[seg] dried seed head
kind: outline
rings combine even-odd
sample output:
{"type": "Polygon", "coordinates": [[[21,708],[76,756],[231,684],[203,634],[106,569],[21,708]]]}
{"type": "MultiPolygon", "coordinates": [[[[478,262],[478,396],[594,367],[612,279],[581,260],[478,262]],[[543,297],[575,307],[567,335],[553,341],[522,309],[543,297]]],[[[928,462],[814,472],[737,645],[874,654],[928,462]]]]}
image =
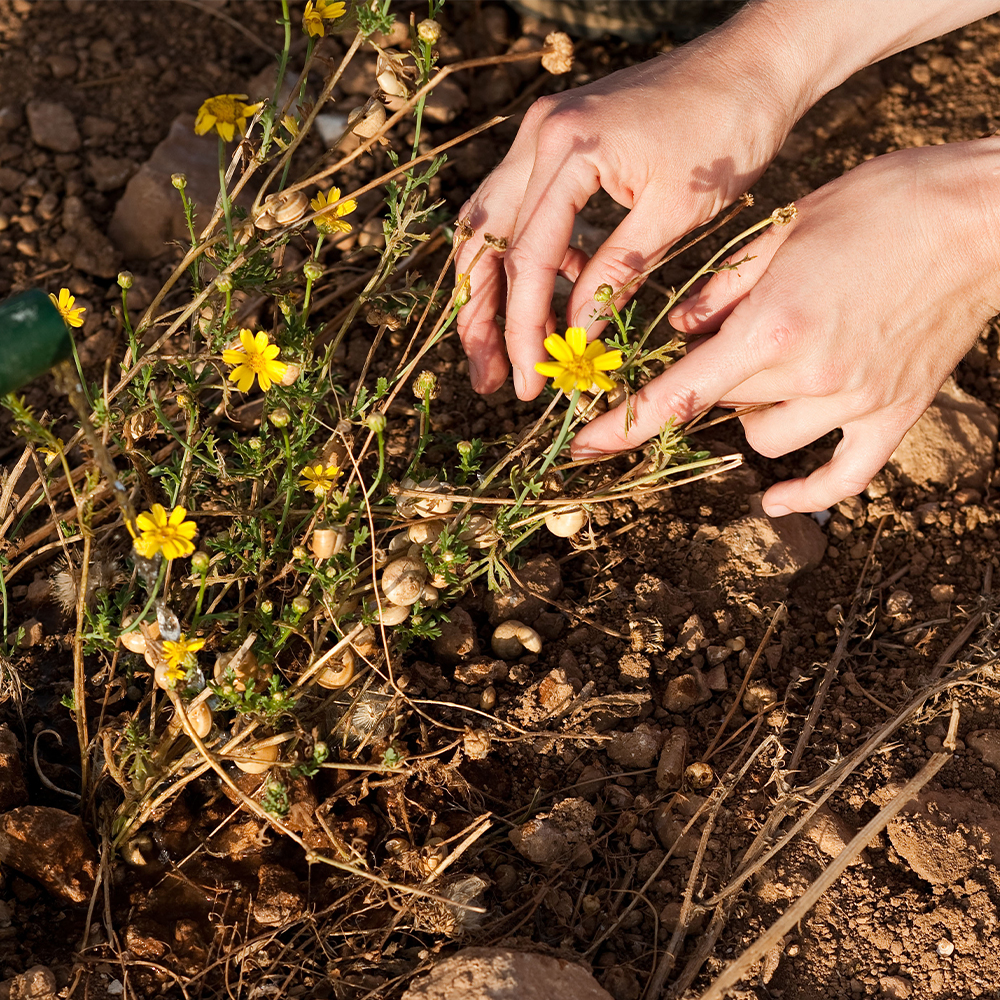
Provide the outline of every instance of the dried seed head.
{"type": "Polygon", "coordinates": [[[438,394],[437,379],[434,373],[428,370],[424,370],[415,379],[413,385],[413,393],[416,399],[436,399],[438,394]]]}
{"type": "Polygon", "coordinates": [[[483,238],[485,244],[500,253],[506,252],[508,246],[508,242],[506,238],[497,236],[489,233],[485,233],[483,238]]]}
{"type": "Polygon", "coordinates": [[[477,729],[466,732],[463,739],[463,748],[467,757],[471,760],[481,760],[487,757],[491,748],[491,736],[485,729],[477,729]]]}
{"type": "MultiPolygon", "coordinates": [[[[116,560],[100,555],[93,559],[88,568],[85,599],[86,606],[92,610],[101,591],[113,589],[123,578],[116,560]]],[[[77,605],[81,572],[74,566],[70,566],[64,559],[57,564],[60,567],[51,580],[51,591],[63,612],[67,614],[74,612],[77,605]]]]}
{"type": "Polygon", "coordinates": [[[474,230],[468,219],[461,219],[456,224],[453,240],[454,244],[459,244],[472,238],[474,234],[474,230]]]}
{"type": "Polygon", "coordinates": [[[558,75],[566,73],[572,69],[573,61],[573,43],[567,34],[556,31],[546,36],[545,43],[548,50],[541,60],[542,67],[551,74],[558,75]]]}
{"type": "Polygon", "coordinates": [[[428,18],[421,21],[417,26],[417,35],[420,40],[429,44],[436,44],[441,37],[442,31],[440,24],[432,19],[428,18]]]}
{"type": "Polygon", "coordinates": [[[580,507],[548,513],[544,520],[545,526],[549,532],[558,537],[570,537],[580,531],[587,522],[587,515],[580,507]]]}
{"type": "Polygon", "coordinates": [[[797,208],[793,203],[788,205],[774,210],[771,214],[771,221],[777,225],[785,225],[794,220],[797,216],[797,208]]]}

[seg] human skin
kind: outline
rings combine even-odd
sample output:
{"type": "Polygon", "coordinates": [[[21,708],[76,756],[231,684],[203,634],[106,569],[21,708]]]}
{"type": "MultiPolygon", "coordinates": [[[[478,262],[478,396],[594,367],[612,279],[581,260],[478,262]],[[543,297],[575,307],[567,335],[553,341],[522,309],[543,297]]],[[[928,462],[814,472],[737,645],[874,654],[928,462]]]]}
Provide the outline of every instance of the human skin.
{"type": "MultiPolygon", "coordinates": [[[[747,249],[756,259],[717,276],[669,317],[676,329],[708,339],[638,393],[628,435],[623,412],[612,411],[582,429],[572,443],[576,458],[639,445],[672,417],[684,422],[718,402],[776,402],[778,406],[743,417],[749,443],[766,456],[783,455],[840,426],[845,433],[832,461],[803,480],[774,484],[763,497],[769,514],[822,509],[865,488],[1000,304],[997,273],[1000,140],[987,140],[895,153],[869,162],[799,201],[796,221],[769,229],[747,249]]],[[[513,364],[515,390],[521,399],[535,398],[545,383],[533,366],[547,357],[541,342],[557,326],[550,302],[557,272],[574,281],[566,324],[587,326],[596,337],[594,290],[603,282],[620,289],[684,233],[711,218],[755,182],[799,118],[819,97],[867,64],[997,10],[996,0],[947,4],[922,0],[758,0],[717,30],[674,52],[532,105],[506,158],[462,210],[477,234],[459,249],[455,268],[466,271],[486,231],[509,240],[503,258],[487,250],[472,272],[472,298],[458,316],[474,389],[495,392],[513,364]],[[631,212],[592,258],[568,246],[574,217],[601,186],[631,212]],[[506,302],[505,333],[495,321],[506,302]]]]}

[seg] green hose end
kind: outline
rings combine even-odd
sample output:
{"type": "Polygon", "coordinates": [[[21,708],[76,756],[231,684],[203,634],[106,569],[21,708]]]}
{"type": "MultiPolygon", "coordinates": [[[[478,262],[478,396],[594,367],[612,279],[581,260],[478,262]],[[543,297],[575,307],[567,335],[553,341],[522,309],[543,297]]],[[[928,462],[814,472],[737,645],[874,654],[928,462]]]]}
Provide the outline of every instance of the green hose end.
{"type": "Polygon", "coordinates": [[[33,289],[0,302],[0,395],[17,390],[72,354],[71,335],[59,311],[44,291],[33,289]]]}

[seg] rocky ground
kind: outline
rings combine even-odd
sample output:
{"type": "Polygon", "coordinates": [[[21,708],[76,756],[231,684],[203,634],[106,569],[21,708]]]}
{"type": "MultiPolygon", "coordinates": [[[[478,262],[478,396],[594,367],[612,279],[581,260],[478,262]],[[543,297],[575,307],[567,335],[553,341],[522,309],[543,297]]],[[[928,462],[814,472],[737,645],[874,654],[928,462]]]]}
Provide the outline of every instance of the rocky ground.
{"type": "MultiPolygon", "coordinates": [[[[739,994],[799,999],[996,996],[1000,962],[995,945],[1000,894],[1000,703],[993,671],[996,618],[991,586],[1000,519],[994,496],[1000,339],[994,322],[868,491],[819,517],[763,518],[757,498],[771,481],[805,473],[829,457],[834,438],[774,462],[749,454],[741,468],[678,490],[596,512],[592,543],[539,542],[511,594],[471,593],[453,615],[454,632],[409,653],[410,696],[434,704],[463,737],[448,758],[434,758],[412,785],[343,791],[334,777],[297,783],[292,807],[304,839],[348,844],[389,879],[428,878],[441,843],[489,819],[434,890],[481,905],[479,916],[429,899],[398,912],[351,879],[318,872],[207,780],[159,812],[124,857],[108,854],[100,799],[82,810],[64,790],[80,786],[73,723],[59,701],[72,686],[68,634],[43,515],[17,512],[4,541],[8,620],[19,647],[6,666],[0,742],[0,994],[15,998],[134,996],[438,997],[506,976],[541,993],[637,1000],[651,982],[697,995],[774,922],[894,795],[944,748],[954,705],[959,715],[954,755],[864,848],[822,898],[752,964],[739,994]],[[505,658],[490,652],[493,627],[514,616],[537,630],[542,651],[505,658]],[[796,837],[742,879],[742,866],[789,831],[807,804],[830,792],[796,837]]],[[[124,348],[115,275],[126,265],[135,275],[134,308],[146,306],[177,258],[163,240],[182,238],[168,176],[184,169],[198,199],[211,201],[215,151],[190,135],[194,112],[211,93],[265,93],[280,35],[277,4],[0,1],[0,293],[67,286],[88,309],[80,355],[95,378],[124,348]]],[[[872,156],[898,148],[972,138],[997,127],[1000,19],[991,18],[892,58],[850,80],[807,114],[755,191],[754,220],[872,156]]],[[[457,149],[436,188],[453,213],[507,148],[532,97],[595,78],[675,44],[669,31],[651,45],[581,40],[569,79],[542,75],[534,63],[464,75],[434,95],[427,142],[443,142],[497,112],[510,120],[457,149]]],[[[537,46],[551,27],[492,2],[447,7],[442,61],[537,46]]],[[[445,340],[434,359],[450,429],[461,436],[516,431],[534,411],[508,388],[481,400],[469,393],[458,346],[445,340]]],[[[332,117],[371,94],[374,56],[365,54],[337,92],[332,117]]],[[[615,204],[595,198],[577,229],[582,246],[597,244],[622,215],[615,204]]],[[[363,254],[382,238],[377,193],[361,202],[359,232],[343,249],[363,254]]],[[[110,714],[134,709],[138,691],[108,690],[95,661],[89,690],[110,714]]],[[[698,438],[719,455],[744,450],[738,427],[726,421],[698,438]]],[[[26,390],[35,410],[59,414],[65,406],[44,378],[26,390]]],[[[352,332],[342,364],[357,375],[372,331],[352,332]]],[[[0,459],[10,471],[23,451],[0,417],[0,459]]],[[[660,276],[662,286],[681,280],[708,250],[701,246],[660,276]]],[[[341,180],[344,189],[385,167],[379,151],[341,180]]],[[[1,523],[33,484],[28,475],[5,500],[1,523]]]]}

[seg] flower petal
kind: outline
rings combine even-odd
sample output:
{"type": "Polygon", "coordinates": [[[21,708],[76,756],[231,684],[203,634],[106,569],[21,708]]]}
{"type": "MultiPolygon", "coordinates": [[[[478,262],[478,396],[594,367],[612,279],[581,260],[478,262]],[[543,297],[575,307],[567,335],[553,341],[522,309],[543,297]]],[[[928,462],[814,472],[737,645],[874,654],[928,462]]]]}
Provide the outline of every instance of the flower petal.
{"type": "Polygon", "coordinates": [[[595,372],[593,377],[595,385],[600,389],[606,392],[611,391],[614,387],[614,382],[601,372],[595,372]]]}
{"type": "Polygon", "coordinates": [[[234,349],[228,349],[223,351],[222,357],[225,364],[236,365],[242,364],[246,360],[247,356],[245,351],[234,349]]]}
{"type": "Polygon", "coordinates": [[[228,122],[218,121],[216,127],[219,134],[227,144],[233,140],[235,132],[234,123],[228,122]]]}
{"type": "Polygon", "coordinates": [[[610,371],[621,367],[623,360],[622,352],[617,349],[612,351],[608,351],[592,360],[593,367],[599,370],[610,371]]]}
{"type": "Polygon", "coordinates": [[[565,372],[565,366],[561,363],[554,360],[549,362],[544,362],[536,363],[535,367],[535,371],[547,377],[557,378],[565,372]]]}
{"type": "Polygon", "coordinates": [[[267,361],[271,361],[276,358],[280,351],[278,345],[274,344],[268,344],[261,353],[261,356],[267,361]]]}
{"type": "Polygon", "coordinates": [[[566,362],[572,361],[574,356],[571,349],[562,336],[558,334],[549,334],[542,343],[545,348],[557,361],[566,362]]]}
{"type": "Polygon", "coordinates": [[[253,354],[255,350],[255,341],[254,334],[249,329],[245,328],[240,330],[240,340],[247,354],[253,354]]]}
{"type": "MultiPolygon", "coordinates": [[[[254,343],[253,353],[260,355],[262,355],[269,343],[269,339],[266,333],[262,330],[257,332],[254,343]]],[[[250,350],[248,346],[248,351],[250,350]]]]}
{"type": "Polygon", "coordinates": [[[587,338],[586,331],[581,327],[571,327],[566,330],[565,337],[566,342],[575,357],[583,356],[587,348],[587,338]]]}

